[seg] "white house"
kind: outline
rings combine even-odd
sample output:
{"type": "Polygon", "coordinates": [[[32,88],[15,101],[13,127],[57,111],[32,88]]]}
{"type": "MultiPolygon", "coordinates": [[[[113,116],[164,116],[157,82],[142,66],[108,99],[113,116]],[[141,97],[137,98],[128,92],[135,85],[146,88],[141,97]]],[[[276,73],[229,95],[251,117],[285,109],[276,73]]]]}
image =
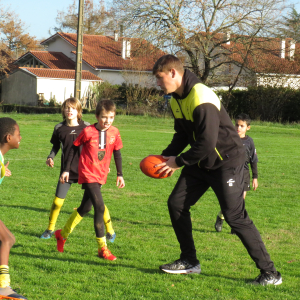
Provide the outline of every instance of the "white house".
{"type": "MultiPolygon", "coordinates": [[[[2,79],[2,89],[1,100],[5,103],[36,106],[38,103],[38,99],[43,95],[44,98],[48,100],[55,98],[58,103],[62,103],[66,99],[74,95],[74,86],[75,70],[56,69],[34,68],[27,68],[21,67],[7,77],[2,79]]],[[[96,82],[101,82],[100,78],[89,72],[83,70],[82,75],[81,88],[84,94],[88,90],[90,85],[96,82]]]]}
{"type": "MultiPolygon", "coordinates": [[[[112,84],[121,84],[125,82],[147,86],[153,86],[152,68],[157,59],[165,53],[143,39],[120,37],[115,33],[114,37],[110,36],[90,35],[83,35],[83,60],[82,69],[90,72],[108,82],[112,84]]],[[[46,47],[48,51],[60,52],[75,62],[77,39],[77,34],[71,33],[64,33],[58,32],[41,43],[46,47]]]]}
{"type": "MultiPolygon", "coordinates": [[[[46,100],[55,97],[58,102],[62,102],[67,98],[74,94],[75,63],[76,57],[77,35],[70,33],[57,33],[52,36],[41,43],[48,51],[29,51],[23,55],[13,63],[20,68],[15,69],[8,78],[2,78],[2,87],[1,100],[5,103],[14,103],[32,105],[37,105],[37,100],[42,93],[46,100]]],[[[82,98],[88,90],[88,86],[96,82],[107,81],[112,84],[121,84],[124,82],[149,87],[154,86],[154,79],[152,75],[152,68],[155,61],[165,53],[156,48],[151,44],[142,39],[124,38],[119,38],[116,33],[114,37],[93,35],[84,35],[83,40],[82,83],[81,94],[82,98]]]]}
{"type": "MultiPolygon", "coordinates": [[[[296,88],[300,88],[300,44],[289,38],[284,39],[267,37],[256,37],[244,36],[227,33],[217,33],[211,36],[210,40],[206,40],[206,34],[204,32],[190,39],[190,43],[193,43],[194,52],[201,51],[201,45],[205,43],[210,44],[212,49],[210,54],[212,58],[210,62],[212,70],[206,83],[213,87],[222,88],[227,88],[233,84],[238,76],[236,87],[241,88],[252,86],[279,86],[296,88]],[[214,69],[215,65],[219,67],[214,69]]],[[[186,55],[184,55],[186,67],[191,67],[189,60],[186,55]]],[[[204,58],[200,59],[200,67],[204,70],[204,58]]]]}

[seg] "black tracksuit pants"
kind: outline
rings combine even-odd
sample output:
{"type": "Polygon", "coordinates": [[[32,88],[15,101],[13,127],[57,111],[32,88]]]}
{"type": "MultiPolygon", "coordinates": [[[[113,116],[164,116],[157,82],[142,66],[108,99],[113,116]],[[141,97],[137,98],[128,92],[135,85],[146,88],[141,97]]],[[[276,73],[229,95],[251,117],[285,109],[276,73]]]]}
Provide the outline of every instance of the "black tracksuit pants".
{"type": "Polygon", "coordinates": [[[168,200],[168,205],[171,221],[181,249],[181,259],[186,259],[191,263],[199,263],[196,255],[196,251],[192,234],[192,224],[190,214],[190,207],[195,204],[210,186],[217,196],[221,209],[226,221],[234,230],[246,248],[250,256],[256,264],[257,268],[266,271],[276,271],[259,233],[249,216],[245,208],[245,203],[243,197],[243,172],[244,164],[234,168],[227,168],[223,167],[216,170],[209,170],[201,169],[196,165],[184,167],[180,176],[168,200]]]}

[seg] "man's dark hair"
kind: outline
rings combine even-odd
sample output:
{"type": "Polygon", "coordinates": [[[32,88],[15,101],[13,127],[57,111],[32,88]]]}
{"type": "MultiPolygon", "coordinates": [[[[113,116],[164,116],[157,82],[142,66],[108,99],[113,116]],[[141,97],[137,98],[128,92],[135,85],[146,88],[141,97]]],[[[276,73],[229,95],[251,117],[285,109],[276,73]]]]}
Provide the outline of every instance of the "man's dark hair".
{"type": "Polygon", "coordinates": [[[96,108],[96,116],[98,117],[102,111],[113,112],[115,113],[116,111],[116,107],[113,101],[109,100],[102,100],[98,102],[96,108]]]}
{"type": "Polygon", "coordinates": [[[6,143],[6,138],[8,134],[14,135],[15,129],[15,125],[17,125],[17,123],[14,119],[6,117],[2,118],[0,118],[0,144],[2,145],[6,143]]]}
{"type": "Polygon", "coordinates": [[[184,68],[182,62],[176,56],[168,54],[169,55],[165,55],[159,58],[154,65],[153,70],[153,75],[155,75],[159,72],[167,72],[173,69],[177,70],[180,75],[183,75],[184,73],[184,68]]]}
{"type": "Polygon", "coordinates": [[[250,126],[251,122],[251,120],[249,116],[250,115],[244,114],[246,113],[242,113],[238,115],[235,119],[235,121],[242,120],[240,121],[246,122],[247,126],[250,126]]]}

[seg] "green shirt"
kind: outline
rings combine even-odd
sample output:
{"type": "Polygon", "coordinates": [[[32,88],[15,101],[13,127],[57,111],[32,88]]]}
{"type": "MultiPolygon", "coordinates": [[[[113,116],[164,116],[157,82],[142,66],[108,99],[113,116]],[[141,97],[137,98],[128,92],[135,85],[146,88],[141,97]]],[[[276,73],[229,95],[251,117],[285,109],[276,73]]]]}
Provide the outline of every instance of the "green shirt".
{"type": "MultiPolygon", "coordinates": [[[[2,163],[1,165],[0,163],[0,173],[1,175],[1,171],[2,165],[3,164],[3,167],[4,165],[4,158],[0,150],[0,159],[1,163],[2,163]]],[[[1,184],[4,178],[4,175],[0,180],[0,184],[1,184]]]]}

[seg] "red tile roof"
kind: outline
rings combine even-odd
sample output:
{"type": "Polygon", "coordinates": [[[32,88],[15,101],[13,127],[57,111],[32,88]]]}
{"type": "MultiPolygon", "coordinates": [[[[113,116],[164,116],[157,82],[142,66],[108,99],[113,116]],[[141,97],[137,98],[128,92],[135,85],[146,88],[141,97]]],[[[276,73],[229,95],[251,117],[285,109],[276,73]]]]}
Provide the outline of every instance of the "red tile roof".
{"type": "MultiPolygon", "coordinates": [[[[65,79],[75,79],[75,70],[52,69],[32,68],[20,67],[19,69],[22,70],[27,71],[34,75],[38,77],[50,78],[65,79]]],[[[92,80],[101,81],[102,79],[88,71],[82,71],[82,80],[92,80]]]]}
{"type": "MultiPolygon", "coordinates": [[[[128,70],[135,70],[152,71],[153,66],[158,58],[165,54],[165,53],[143,39],[132,38],[120,38],[116,42],[113,37],[96,35],[83,35],[83,60],[92,67],[96,69],[128,70]],[[123,39],[131,42],[131,53],[130,58],[122,59],[122,43],[123,39]]],[[[58,37],[62,38],[75,47],[77,44],[77,34],[71,33],[58,33],[42,42],[43,45],[58,37]]]]}
{"type": "Polygon", "coordinates": [[[194,41],[195,45],[199,47],[197,39],[201,38],[205,39],[206,38],[219,47],[224,49],[222,50],[216,50],[216,53],[220,53],[224,54],[223,59],[229,62],[231,61],[235,62],[239,65],[243,64],[247,52],[246,48],[252,41],[252,47],[247,57],[247,60],[244,66],[245,67],[256,73],[262,73],[285,74],[287,75],[300,74],[300,44],[296,43],[294,58],[292,61],[289,56],[292,38],[285,38],[285,58],[281,58],[281,38],[261,37],[255,37],[251,42],[251,37],[243,35],[230,34],[230,44],[227,44],[227,33],[210,33],[202,32],[198,35],[191,38],[191,42],[194,41]]]}
{"type": "MultiPolygon", "coordinates": [[[[254,39],[252,48],[247,57],[247,60],[245,64],[245,67],[257,73],[291,74],[300,74],[300,63],[299,59],[300,53],[300,44],[296,42],[296,47],[294,56],[294,60],[290,60],[289,53],[290,46],[292,39],[289,38],[285,39],[285,58],[281,58],[281,43],[282,39],[276,38],[268,38],[258,37],[254,39]]],[[[246,55],[246,50],[245,45],[241,42],[232,42],[229,44],[222,44],[222,47],[229,50],[232,54],[228,57],[235,61],[239,64],[242,64],[246,55]]]]}
{"type": "Polygon", "coordinates": [[[28,59],[28,56],[32,55],[33,56],[45,65],[51,69],[75,69],[75,62],[71,60],[71,59],[61,52],[45,51],[29,51],[19,58],[16,62],[21,62],[28,59]]]}

